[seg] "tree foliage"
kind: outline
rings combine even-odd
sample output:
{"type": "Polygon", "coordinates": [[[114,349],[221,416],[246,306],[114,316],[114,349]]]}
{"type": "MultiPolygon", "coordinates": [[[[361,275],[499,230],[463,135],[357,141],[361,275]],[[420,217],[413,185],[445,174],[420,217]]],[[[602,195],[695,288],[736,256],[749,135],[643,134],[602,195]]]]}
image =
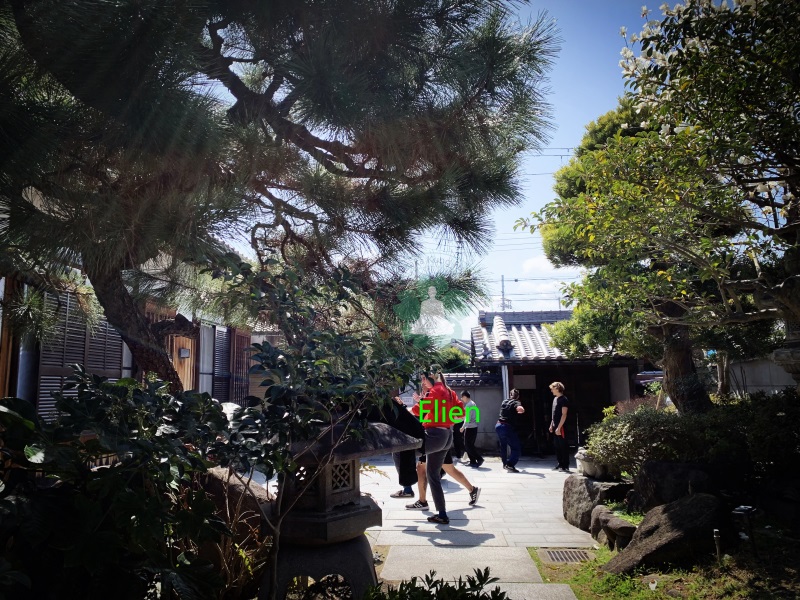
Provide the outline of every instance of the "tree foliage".
{"type": "MultiPolygon", "coordinates": [[[[639,106],[649,109],[660,128],[660,141],[669,152],[655,154],[663,163],[668,193],[674,193],[680,207],[716,225],[726,236],[700,236],[708,240],[693,261],[716,283],[726,308],[720,318],[729,322],[757,319],[776,312],[792,322],[800,317],[797,289],[800,282],[800,212],[796,198],[800,181],[800,112],[800,83],[796,76],[800,63],[800,16],[793,2],[782,0],[749,0],[721,6],[708,0],[693,0],[665,10],[662,22],[651,22],[636,40],[641,49],[638,57],[628,50],[623,50],[623,69],[639,106]],[[689,187],[674,184],[689,180],[684,170],[694,167],[719,184],[699,195],[689,187]],[[730,264],[739,258],[751,267],[740,274],[731,273],[730,264]],[[744,294],[752,294],[756,305],[748,308],[737,300],[744,294]]],[[[639,156],[654,149],[652,145],[644,145],[639,156]]]]}
{"type": "MultiPolygon", "coordinates": [[[[645,331],[657,334],[664,343],[664,360],[679,369],[670,352],[691,353],[692,339],[718,342],[720,360],[733,354],[757,328],[761,333],[758,352],[769,351],[776,319],[796,320],[796,293],[792,292],[800,272],[793,254],[798,250],[797,206],[795,200],[796,143],[797,113],[791,114],[800,96],[797,80],[790,75],[797,53],[787,55],[787,39],[797,39],[797,10],[772,28],[787,3],[776,1],[742,3],[729,7],[700,0],[665,9],[663,21],[650,21],[643,32],[630,38],[642,48],[639,55],[624,47],[622,65],[632,91],[617,110],[591,125],[575,159],[557,175],[559,198],[542,212],[545,251],[556,264],[588,266],[595,271],[568,291],[572,300],[608,314],[584,320],[585,327],[563,325],[556,335],[568,348],[581,333],[591,341],[592,326],[614,326],[614,335],[600,334],[593,341],[611,338],[631,348],[645,331]],[[758,321],[767,323],[759,328],[746,325],[758,321]],[[780,124],[781,132],[772,129],[772,123],[780,124]]],[[[702,397],[699,384],[689,387],[702,397]]]]}
{"type": "Polygon", "coordinates": [[[63,264],[79,264],[87,273],[110,322],[119,329],[141,368],[155,370],[179,388],[179,382],[161,347],[162,336],[146,322],[133,294],[133,280],[174,281],[179,264],[214,266],[226,252],[218,240],[249,227],[249,240],[260,253],[279,248],[285,259],[303,258],[306,268],[329,273],[339,261],[370,267],[413,249],[408,240],[428,230],[481,247],[491,208],[517,202],[517,156],[540,145],[549,127],[542,83],[557,46],[552,24],[542,16],[526,28],[512,26],[508,2],[369,1],[279,2],[57,2],[53,0],[12,0],[0,9],[1,52],[0,197],[14,224],[0,232],[7,269],[51,277],[63,264]]]}

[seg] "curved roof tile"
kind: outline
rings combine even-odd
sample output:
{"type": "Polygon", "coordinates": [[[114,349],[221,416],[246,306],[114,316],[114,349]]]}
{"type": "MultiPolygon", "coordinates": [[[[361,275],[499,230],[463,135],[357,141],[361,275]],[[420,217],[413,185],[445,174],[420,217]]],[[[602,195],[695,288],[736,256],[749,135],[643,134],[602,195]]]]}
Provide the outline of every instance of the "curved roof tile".
{"type": "MultiPolygon", "coordinates": [[[[482,313],[481,326],[471,329],[475,361],[481,364],[512,362],[553,361],[570,360],[559,350],[552,345],[550,336],[542,325],[547,322],[545,318],[550,317],[549,323],[569,317],[569,313],[532,313],[508,313],[511,317],[506,321],[504,313],[482,313]],[[487,318],[488,314],[492,316],[491,326],[487,318]]],[[[608,355],[609,351],[604,348],[596,348],[580,359],[595,360],[608,355]]]]}

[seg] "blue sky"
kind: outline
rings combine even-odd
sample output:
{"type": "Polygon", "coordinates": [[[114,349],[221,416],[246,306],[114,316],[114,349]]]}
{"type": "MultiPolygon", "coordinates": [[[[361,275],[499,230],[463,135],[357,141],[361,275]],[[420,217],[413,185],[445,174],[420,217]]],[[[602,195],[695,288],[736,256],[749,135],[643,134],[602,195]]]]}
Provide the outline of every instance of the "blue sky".
{"type": "MultiPolygon", "coordinates": [[[[588,123],[617,106],[617,100],[625,91],[619,63],[624,40],[620,34],[620,27],[625,26],[629,35],[640,31],[646,22],[641,16],[643,0],[532,0],[519,8],[520,20],[526,24],[542,10],[555,20],[560,33],[561,49],[550,72],[549,83],[554,129],[547,147],[541,154],[527,156],[520,171],[524,200],[520,206],[495,212],[493,216],[495,233],[491,249],[486,255],[474,258],[472,262],[478,265],[492,295],[492,304],[484,307],[493,311],[500,308],[501,274],[506,278],[505,292],[513,310],[558,310],[561,281],[578,276],[576,270],[554,269],[543,255],[539,238],[526,232],[513,232],[514,221],[541,208],[554,197],[552,173],[568,162],[572,149],[580,142],[588,123]]],[[[460,319],[461,333],[459,337],[469,338],[469,328],[477,325],[477,311],[460,319]]],[[[429,242],[430,258],[435,261],[442,252],[429,242]]],[[[658,18],[658,4],[646,4],[652,10],[651,18],[658,18]]]]}

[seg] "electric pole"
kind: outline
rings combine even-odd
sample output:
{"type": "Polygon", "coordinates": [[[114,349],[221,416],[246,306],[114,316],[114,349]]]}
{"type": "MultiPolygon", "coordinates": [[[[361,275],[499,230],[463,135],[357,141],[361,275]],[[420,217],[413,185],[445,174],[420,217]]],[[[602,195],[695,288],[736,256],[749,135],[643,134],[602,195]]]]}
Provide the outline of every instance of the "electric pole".
{"type": "Polygon", "coordinates": [[[504,275],[501,275],[501,301],[500,306],[501,312],[507,309],[511,309],[511,300],[507,300],[505,296],[505,292],[504,275]]]}

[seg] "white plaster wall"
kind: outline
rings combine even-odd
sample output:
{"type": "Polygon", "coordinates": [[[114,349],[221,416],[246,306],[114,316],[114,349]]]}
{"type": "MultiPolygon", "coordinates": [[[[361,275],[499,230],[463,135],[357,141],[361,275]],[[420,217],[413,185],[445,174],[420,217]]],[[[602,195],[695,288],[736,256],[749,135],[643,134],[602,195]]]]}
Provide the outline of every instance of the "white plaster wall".
{"type": "MultiPolygon", "coordinates": [[[[497,421],[501,402],[502,388],[498,387],[483,387],[479,388],[467,388],[480,411],[479,415],[480,419],[478,423],[478,434],[476,438],[476,446],[481,449],[495,451],[497,444],[497,440],[494,427],[497,421]]],[[[464,390],[456,389],[459,393],[464,390]]]]}
{"type": "Polygon", "coordinates": [[[631,396],[630,387],[630,376],[628,367],[610,367],[609,372],[610,400],[612,404],[622,401],[629,400],[631,396]]]}
{"type": "Polygon", "coordinates": [[[793,387],[797,385],[791,375],[775,363],[767,359],[759,359],[732,364],[729,370],[731,387],[731,391],[742,393],[761,391],[774,392],[789,386],[793,387]]]}

